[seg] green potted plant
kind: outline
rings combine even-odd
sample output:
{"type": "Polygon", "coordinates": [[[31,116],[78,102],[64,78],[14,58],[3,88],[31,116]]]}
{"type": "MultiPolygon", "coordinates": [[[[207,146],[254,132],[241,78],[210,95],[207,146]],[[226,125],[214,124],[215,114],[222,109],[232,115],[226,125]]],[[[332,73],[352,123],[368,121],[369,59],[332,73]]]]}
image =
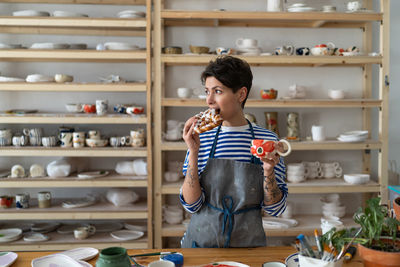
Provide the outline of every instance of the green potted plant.
{"type": "Polygon", "coordinates": [[[358,247],[359,253],[366,267],[400,266],[400,241],[397,237],[398,230],[398,226],[400,226],[400,222],[394,218],[389,217],[388,208],[380,204],[380,198],[372,198],[367,201],[367,206],[363,209],[360,207],[353,216],[354,221],[359,224],[362,229],[358,239],[358,247]]]}

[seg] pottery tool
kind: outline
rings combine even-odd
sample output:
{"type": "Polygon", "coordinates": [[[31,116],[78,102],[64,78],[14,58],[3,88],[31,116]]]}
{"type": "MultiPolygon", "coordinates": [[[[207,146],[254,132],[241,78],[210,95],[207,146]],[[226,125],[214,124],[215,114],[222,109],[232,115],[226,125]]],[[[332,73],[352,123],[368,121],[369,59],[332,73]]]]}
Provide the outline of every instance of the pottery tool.
{"type": "Polygon", "coordinates": [[[301,234],[297,236],[297,238],[300,242],[302,244],[303,250],[304,251],[305,251],[307,255],[313,258],[317,258],[316,257],[314,253],[309,244],[305,238],[306,237],[302,234],[301,234]]]}
{"type": "Polygon", "coordinates": [[[349,243],[345,246],[344,246],[339,254],[338,256],[337,254],[336,260],[338,260],[343,256],[344,252],[348,250],[348,249],[355,239],[360,233],[362,230],[362,228],[360,228],[356,233],[349,243]]]}
{"type": "Polygon", "coordinates": [[[174,254],[178,252],[154,252],[152,253],[139,254],[131,255],[128,256],[132,257],[139,257],[150,256],[165,255],[174,254]]]}
{"type": "Polygon", "coordinates": [[[321,244],[321,240],[318,234],[318,230],[316,229],[315,228],[314,233],[315,239],[317,246],[319,254],[319,258],[321,258],[323,253],[322,245],[321,244]]]}
{"type": "Polygon", "coordinates": [[[355,254],[357,250],[356,247],[352,246],[350,246],[345,253],[344,258],[345,261],[350,261],[353,257],[355,254]]]}

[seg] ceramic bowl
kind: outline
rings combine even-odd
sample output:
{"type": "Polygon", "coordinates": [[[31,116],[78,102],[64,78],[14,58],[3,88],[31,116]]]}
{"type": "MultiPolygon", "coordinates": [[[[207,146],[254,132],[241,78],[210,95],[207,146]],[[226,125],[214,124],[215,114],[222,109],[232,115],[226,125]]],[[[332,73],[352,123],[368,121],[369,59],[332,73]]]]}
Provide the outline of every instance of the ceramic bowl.
{"type": "Polygon", "coordinates": [[[209,47],[201,46],[194,46],[190,45],[189,47],[191,52],[197,54],[207,54],[209,51],[209,47]]]}
{"type": "Polygon", "coordinates": [[[83,106],[80,104],[68,103],[70,104],[65,104],[65,106],[68,112],[74,113],[78,113],[83,112],[83,106]]]}
{"type": "Polygon", "coordinates": [[[182,48],[177,46],[167,46],[162,48],[162,52],[166,54],[182,54],[182,48]]]}
{"type": "Polygon", "coordinates": [[[54,79],[57,83],[59,83],[72,82],[73,80],[73,76],[64,74],[55,74],[54,79]]]}
{"type": "Polygon", "coordinates": [[[106,139],[85,139],[86,145],[90,147],[103,147],[107,145],[108,144],[108,140],[106,139]]]}
{"type": "Polygon", "coordinates": [[[345,182],[352,184],[363,184],[367,183],[370,179],[370,175],[368,174],[344,174],[344,178],[345,182]]]}
{"type": "Polygon", "coordinates": [[[129,114],[143,114],[144,110],[144,107],[136,106],[132,106],[130,107],[126,107],[126,113],[129,114]]]}
{"type": "Polygon", "coordinates": [[[330,90],[328,94],[331,99],[343,99],[345,95],[344,91],[342,90],[330,90]]]}
{"type": "Polygon", "coordinates": [[[273,89],[262,89],[260,92],[261,98],[264,99],[276,99],[278,94],[278,91],[273,89]]]}
{"type": "Polygon", "coordinates": [[[324,211],[322,212],[325,217],[334,216],[341,218],[345,216],[345,210],[343,211],[337,210],[333,210],[335,211],[324,211]]]}
{"type": "Polygon", "coordinates": [[[170,172],[165,172],[164,177],[165,181],[168,182],[177,182],[180,178],[180,176],[178,172],[168,171],[170,172]]]}

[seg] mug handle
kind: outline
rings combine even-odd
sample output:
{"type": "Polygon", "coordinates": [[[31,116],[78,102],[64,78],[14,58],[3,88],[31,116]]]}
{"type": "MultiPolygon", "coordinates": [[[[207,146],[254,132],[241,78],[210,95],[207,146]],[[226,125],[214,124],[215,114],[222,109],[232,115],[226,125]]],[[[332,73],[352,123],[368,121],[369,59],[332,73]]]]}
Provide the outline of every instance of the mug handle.
{"type": "Polygon", "coordinates": [[[281,156],[286,156],[290,154],[292,150],[290,143],[287,140],[283,139],[278,142],[282,142],[285,143],[288,148],[289,149],[285,152],[283,152],[277,151],[277,153],[281,156]]]}
{"type": "Polygon", "coordinates": [[[95,226],[91,225],[88,226],[88,231],[89,235],[91,235],[95,234],[96,230],[95,226]]]}
{"type": "Polygon", "coordinates": [[[294,46],[290,45],[289,47],[288,45],[289,51],[289,55],[293,55],[294,53],[294,48],[295,50],[294,46]]]}
{"type": "Polygon", "coordinates": [[[130,137],[132,136],[126,136],[125,139],[125,144],[126,146],[130,146],[132,143],[133,138],[130,137]]]}
{"type": "Polygon", "coordinates": [[[29,136],[29,131],[31,131],[27,128],[25,128],[23,129],[23,133],[25,136],[29,136]]]}
{"type": "Polygon", "coordinates": [[[238,39],[236,41],[236,45],[239,47],[241,47],[243,43],[243,38],[238,39]]]}

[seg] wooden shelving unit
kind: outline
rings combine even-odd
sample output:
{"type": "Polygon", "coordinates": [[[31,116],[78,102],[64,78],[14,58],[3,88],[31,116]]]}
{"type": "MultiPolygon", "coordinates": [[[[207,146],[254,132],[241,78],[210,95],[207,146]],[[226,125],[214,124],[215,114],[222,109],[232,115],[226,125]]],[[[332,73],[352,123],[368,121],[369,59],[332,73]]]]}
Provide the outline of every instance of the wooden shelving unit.
{"type": "MultiPolygon", "coordinates": [[[[195,107],[206,107],[205,101],[200,99],[181,99],[165,97],[165,68],[179,66],[205,66],[217,55],[203,54],[161,54],[161,48],[172,44],[165,43],[166,27],[209,27],[214,29],[219,27],[302,28],[353,28],[362,30],[363,46],[363,55],[350,57],[332,56],[236,56],[247,61],[253,67],[317,67],[362,68],[362,97],[355,99],[334,100],[328,99],[307,99],[293,100],[279,99],[270,101],[266,100],[248,99],[245,106],[249,108],[270,108],[341,109],[360,109],[362,113],[362,128],[371,132],[373,128],[371,110],[376,108],[379,112],[379,136],[377,140],[370,139],[360,143],[344,143],[333,139],[322,142],[301,141],[292,143],[292,150],[297,151],[342,151],[360,150],[362,154],[362,172],[371,173],[371,150],[378,150],[378,176],[375,181],[362,185],[350,185],[339,179],[312,180],[299,184],[288,184],[290,193],[297,194],[336,193],[361,193],[364,199],[372,193],[379,193],[386,202],[387,194],[388,112],[388,85],[385,81],[389,76],[389,0],[380,0],[380,12],[356,13],[334,13],[312,12],[305,13],[285,12],[214,11],[180,10],[165,9],[163,1],[154,1],[154,56],[155,60],[154,105],[155,141],[154,160],[163,166],[169,152],[185,152],[187,148],[184,142],[167,142],[161,138],[167,109],[172,108],[185,110],[195,107]],[[380,24],[380,43],[378,56],[368,56],[372,49],[372,23],[380,24]],[[378,65],[380,79],[378,89],[372,86],[372,65],[378,65]],[[372,97],[373,89],[379,91],[378,99],[372,97]]],[[[155,247],[161,248],[165,237],[181,237],[185,230],[183,225],[164,225],[161,217],[163,204],[167,195],[175,195],[179,193],[180,183],[164,184],[163,179],[164,168],[156,168],[154,175],[154,214],[160,214],[155,219],[155,247]]],[[[289,230],[267,230],[267,236],[293,236],[300,233],[312,235],[314,228],[319,228],[321,215],[300,215],[295,217],[300,221],[299,226],[289,230]]],[[[363,2],[365,9],[373,9],[373,0],[367,0],[363,2]]],[[[348,217],[345,221],[346,226],[352,226],[348,217]]]]}
{"type": "MultiPolygon", "coordinates": [[[[19,147],[0,147],[0,156],[5,157],[60,157],[121,158],[131,159],[147,158],[147,176],[121,176],[110,170],[110,175],[101,178],[81,179],[75,174],[65,178],[1,178],[1,188],[33,188],[37,189],[80,188],[88,190],[92,188],[110,188],[117,187],[138,189],[145,193],[146,197],[142,197],[140,202],[126,207],[117,207],[109,203],[101,202],[89,207],[66,209],[61,206],[62,199],[52,199],[52,207],[45,209],[38,208],[36,200],[30,200],[30,209],[5,209],[0,211],[0,220],[5,221],[61,221],[86,220],[91,223],[95,220],[112,221],[125,221],[146,220],[148,232],[143,238],[131,241],[123,241],[112,238],[109,233],[97,233],[88,239],[80,241],[73,238],[73,235],[62,235],[54,232],[49,233],[50,241],[38,243],[31,243],[20,240],[13,242],[0,244],[0,250],[41,250],[56,249],[63,250],[77,247],[88,246],[99,248],[114,246],[122,246],[126,248],[153,248],[152,201],[153,192],[152,173],[152,138],[151,115],[152,111],[151,45],[152,6],[150,0],[45,0],[5,1],[0,3],[57,4],[90,5],[94,8],[98,5],[124,5],[126,10],[130,5],[145,6],[146,18],[130,19],[112,18],[117,14],[110,14],[110,18],[23,17],[0,16],[0,33],[13,34],[23,34],[120,36],[145,38],[145,47],[138,50],[111,50],[99,51],[91,49],[83,50],[66,49],[62,50],[20,49],[0,50],[0,62],[51,62],[136,63],[145,64],[145,81],[113,83],[78,82],[68,83],[38,83],[16,82],[0,83],[0,93],[29,92],[41,92],[45,94],[49,92],[87,93],[123,93],[130,97],[131,93],[145,95],[145,115],[139,116],[112,114],[101,116],[94,114],[78,114],[45,112],[30,114],[12,114],[0,113],[0,124],[13,125],[35,124],[56,125],[104,125],[111,128],[121,125],[130,125],[146,129],[146,147],[103,147],[89,148],[33,147],[29,146],[19,147]]],[[[45,102],[42,110],[46,110],[45,102]]]]}

